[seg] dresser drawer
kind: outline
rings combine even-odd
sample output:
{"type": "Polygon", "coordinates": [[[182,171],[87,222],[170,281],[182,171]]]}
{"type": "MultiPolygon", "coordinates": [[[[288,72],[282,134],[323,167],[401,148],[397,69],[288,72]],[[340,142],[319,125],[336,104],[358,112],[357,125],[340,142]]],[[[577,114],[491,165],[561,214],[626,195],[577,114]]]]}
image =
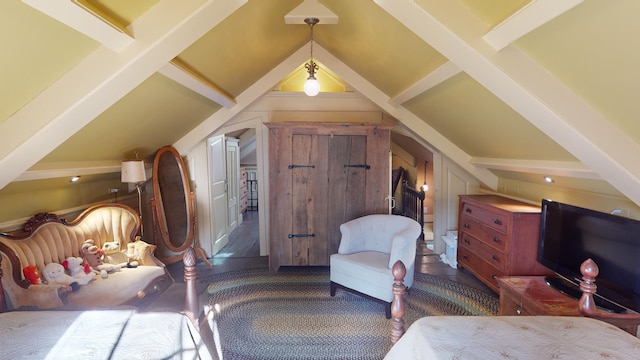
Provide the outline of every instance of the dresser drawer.
{"type": "Polygon", "coordinates": [[[484,242],[488,245],[500,251],[504,252],[506,248],[506,243],[507,235],[489,226],[479,222],[468,216],[460,216],[460,222],[461,230],[484,242]]]}
{"type": "Polygon", "coordinates": [[[461,216],[466,216],[476,220],[481,223],[485,224],[505,234],[507,230],[507,215],[505,214],[493,212],[478,206],[468,203],[464,203],[461,216]]]}
{"type": "Polygon", "coordinates": [[[465,232],[462,232],[459,238],[459,246],[468,248],[471,252],[489,263],[502,272],[504,272],[506,268],[506,262],[507,260],[504,252],[499,251],[489,246],[483,241],[480,240],[465,232]]]}
{"type": "Polygon", "coordinates": [[[502,290],[500,294],[499,316],[516,316],[520,315],[525,316],[534,315],[535,313],[526,308],[522,301],[519,301],[508,296],[502,294],[502,290]]]}
{"type": "Polygon", "coordinates": [[[498,284],[496,278],[504,275],[504,273],[473,253],[470,249],[464,246],[459,246],[457,250],[458,258],[458,264],[470,271],[487,285],[497,292],[499,291],[498,284]]]}

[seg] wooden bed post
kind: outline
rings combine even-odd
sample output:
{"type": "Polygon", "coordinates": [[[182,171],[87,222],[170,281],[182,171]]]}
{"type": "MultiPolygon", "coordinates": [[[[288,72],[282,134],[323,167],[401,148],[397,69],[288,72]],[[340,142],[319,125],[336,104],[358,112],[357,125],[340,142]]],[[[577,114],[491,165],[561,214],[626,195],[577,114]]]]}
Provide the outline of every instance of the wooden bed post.
{"type": "Polygon", "coordinates": [[[393,346],[402,336],[405,330],[404,325],[405,305],[403,297],[406,291],[406,287],[403,282],[406,275],[406,266],[399,260],[392,266],[392,273],[394,277],[393,290],[394,297],[391,306],[392,322],[391,341],[393,346]]]}
{"type": "Polygon", "coordinates": [[[195,250],[191,247],[188,247],[183,254],[184,274],[184,280],[186,285],[185,304],[185,313],[195,326],[199,326],[199,322],[198,319],[199,315],[198,298],[196,286],[196,269],[195,269],[197,258],[195,250]]]}
{"type": "Polygon", "coordinates": [[[604,321],[616,326],[637,337],[637,331],[640,324],[640,314],[634,312],[618,313],[612,313],[596,308],[595,302],[593,296],[596,292],[597,288],[596,283],[596,278],[599,273],[599,269],[596,263],[591,259],[587,259],[581,265],[580,269],[583,279],[580,284],[582,295],[578,303],[578,308],[583,315],[589,317],[604,321]]]}

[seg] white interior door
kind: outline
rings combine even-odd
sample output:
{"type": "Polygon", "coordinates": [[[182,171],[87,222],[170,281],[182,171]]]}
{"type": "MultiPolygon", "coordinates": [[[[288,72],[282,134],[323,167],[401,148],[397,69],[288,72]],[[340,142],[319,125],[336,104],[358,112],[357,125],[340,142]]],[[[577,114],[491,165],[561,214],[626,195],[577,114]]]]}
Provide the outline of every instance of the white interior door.
{"type": "Polygon", "coordinates": [[[228,211],[227,188],[228,189],[226,163],[227,153],[224,134],[208,139],[210,179],[210,202],[212,219],[211,220],[212,234],[214,239],[213,250],[214,255],[228,243],[228,236],[230,232],[228,229],[228,221],[227,217],[228,211]]]}
{"type": "Polygon", "coordinates": [[[240,166],[239,163],[240,159],[239,152],[239,146],[238,139],[232,138],[226,138],[226,144],[227,160],[226,164],[227,180],[228,222],[228,232],[229,234],[238,226],[239,220],[239,170],[240,166]]]}

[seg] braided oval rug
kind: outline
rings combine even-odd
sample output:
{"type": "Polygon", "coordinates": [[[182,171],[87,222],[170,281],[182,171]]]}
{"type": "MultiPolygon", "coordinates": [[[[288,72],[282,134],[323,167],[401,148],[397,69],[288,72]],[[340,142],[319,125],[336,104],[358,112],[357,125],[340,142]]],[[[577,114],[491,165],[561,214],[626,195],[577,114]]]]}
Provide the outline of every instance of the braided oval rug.
{"type": "MultiPolygon", "coordinates": [[[[391,321],[385,318],[384,305],[339,289],[334,298],[329,295],[329,267],[293,267],[281,269],[275,273],[270,273],[265,269],[246,270],[213,275],[199,280],[208,284],[207,290],[209,304],[218,306],[219,312],[215,313],[216,343],[220,347],[224,360],[241,359],[382,359],[390,348],[391,321]]],[[[497,295],[462,284],[425,274],[416,274],[413,285],[406,297],[405,328],[420,317],[442,315],[497,315],[499,302],[497,295]]]]}

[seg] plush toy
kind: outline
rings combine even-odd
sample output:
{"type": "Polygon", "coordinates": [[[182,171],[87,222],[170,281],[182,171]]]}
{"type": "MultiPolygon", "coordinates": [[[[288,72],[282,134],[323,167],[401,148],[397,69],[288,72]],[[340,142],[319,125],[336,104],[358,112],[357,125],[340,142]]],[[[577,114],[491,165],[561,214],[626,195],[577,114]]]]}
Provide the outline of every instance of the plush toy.
{"type": "MultiPolygon", "coordinates": [[[[104,251],[96,246],[93,239],[89,239],[85,241],[81,247],[81,253],[85,261],[90,265],[93,270],[103,278],[107,278],[109,273],[120,271],[123,266],[114,264],[104,263],[104,251]]],[[[123,265],[126,266],[126,263],[123,265]]]]}
{"type": "Polygon", "coordinates": [[[42,283],[40,273],[36,265],[32,265],[24,267],[23,272],[24,275],[27,280],[32,284],[40,284],[42,283]]]}
{"type": "Polygon", "coordinates": [[[80,285],[76,279],[66,274],[63,265],[56,263],[51,263],[44,266],[42,273],[45,281],[49,284],[56,284],[70,286],[72,291],[78,290],[80,285]]]}
{"type": "Polygon", "coordinates": [[[140,236],[136,236],[135,241],[127,244],[127,249],[126,254],[130,262],[131,261],[135,261],[141,263],[144,256],[144,252],[148,245],[142,241],[140,236]]]}
{"type": "Polygon", "coordinates": [[[78,283],[81,285],[85,285],[95,278],[96,274],[92,271],[89,266],[84,266],[83,264],[84,260],[80,257],[68,257],[62,264],[64,268],[68,271],[70,276],[77,279],[78,283]]]}
{"type": "Polygon", "coordinates": [[[111,242],[104,242],[102,249],[105,255],[104,260],[107,263],[116,265],[122,267],[134,268],[138,266],[138,261],[130,261],[129,256],[124,252],[120,251],[120,243],[117,241],[113,241],[111,242]]]}

